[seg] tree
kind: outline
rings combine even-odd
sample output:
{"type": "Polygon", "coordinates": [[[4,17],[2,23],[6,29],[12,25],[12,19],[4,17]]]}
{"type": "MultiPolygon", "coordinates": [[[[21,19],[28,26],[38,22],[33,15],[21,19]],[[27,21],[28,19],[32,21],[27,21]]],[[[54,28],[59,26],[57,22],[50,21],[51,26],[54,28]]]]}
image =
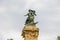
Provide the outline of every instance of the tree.
{"type": "Polygon", "coordinates": [[[13,40],[11,37],[10,39],[6,39],[9,40],[13,40]]]}
{"type": "Polygon", "coordinates": [[[58,36],[58,40],[60,40],[60,36],[58,36]]]}

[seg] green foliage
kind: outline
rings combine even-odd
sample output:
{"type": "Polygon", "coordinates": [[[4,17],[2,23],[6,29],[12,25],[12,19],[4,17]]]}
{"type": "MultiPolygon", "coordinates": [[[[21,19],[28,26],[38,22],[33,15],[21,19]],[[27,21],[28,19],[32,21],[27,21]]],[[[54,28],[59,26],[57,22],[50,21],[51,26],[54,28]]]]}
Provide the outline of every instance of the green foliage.
{"type": "Polygon", "coordinates": [[[10,39],[6,39],[9,40],[14,40],[12,38],[10,39]]]}
{"type": "Polygon", "coordinates": [[[60,40],[60,36],[58,36],[58,40],[60,40]]]}

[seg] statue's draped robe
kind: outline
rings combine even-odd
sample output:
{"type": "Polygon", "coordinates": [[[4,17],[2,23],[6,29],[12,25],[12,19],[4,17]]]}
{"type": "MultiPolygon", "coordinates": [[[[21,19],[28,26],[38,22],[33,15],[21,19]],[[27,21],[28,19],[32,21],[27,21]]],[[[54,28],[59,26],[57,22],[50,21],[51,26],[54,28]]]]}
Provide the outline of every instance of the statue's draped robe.
{"type": "Polygon", "coordinates": [[[26,14],[28,15],[28,17],[26,21],[26,24],[33,23],[34,23],[34,15],[35,14],[31,13],[26,14]]]}

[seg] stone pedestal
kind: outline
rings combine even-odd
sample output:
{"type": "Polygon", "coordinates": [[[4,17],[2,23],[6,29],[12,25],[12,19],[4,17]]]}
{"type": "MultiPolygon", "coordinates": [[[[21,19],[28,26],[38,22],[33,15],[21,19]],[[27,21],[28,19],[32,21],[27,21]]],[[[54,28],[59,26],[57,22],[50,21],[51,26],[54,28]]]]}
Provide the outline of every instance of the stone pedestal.
{"type": "Polygon", "coordinates": [[[36,25],[28,25],[24,26],[24,27],[22,31],[22,35],[24,39],[25,40],[38,40],[39,30],[40,29],[36,28],[36,25]]]}

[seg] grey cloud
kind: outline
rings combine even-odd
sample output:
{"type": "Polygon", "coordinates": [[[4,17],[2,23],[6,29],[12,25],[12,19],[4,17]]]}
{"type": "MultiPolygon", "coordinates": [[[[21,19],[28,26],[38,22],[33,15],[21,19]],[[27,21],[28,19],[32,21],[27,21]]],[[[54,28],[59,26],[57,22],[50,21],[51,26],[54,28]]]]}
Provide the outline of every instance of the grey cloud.
{"type": "MultiPolygon", "coordinates": [[[[36,10],[36,14],[37,14],[35,21],[37,21],[40,22],[37,24],[37,27],[39,27],[40,30],[40,34],[39,37],[42,37],[38,39],[44,40],[45,39],[45,40],[48,40],[48,38],[47,38],[47,34],[50,34],[48,36],[49,37],[49,40],[51,39],[51,40],[55,40],[56,36],[60,35],[59,33],[60,33],[60,29],[59,28],[60,28],[60,5],[59,5],[60,3],[59,3],[59,0],[57,0],[55,1],[55,0],[37,0],[37,1],[35,1],[34,0],[32,1],[32,0],[29,1],[25,1],[25,0],[6,0],[4,1],[4,0],[0,1],[1,3],[0,4],[1,7],[0,8],[2,7],[3,9],[2,11],[0,11],[0,29],[1,31],[0,32],[4,33],[3,32],[6,33],[6,34],[3,34],[6,35],[7,33],[10,33],[10,31],[13,31],[13,33],[11,33],[12,35],[15,32],[17,33],[18,32],[18,33],[21,32],[24,26],[24,24],[26,19],[26,17],[24,17],[25,14],[28,13],[28,9],[32,8],[31,9],[33,9],[36,10]],[[51,36],[50,35],[53,35],[53,37],[51,36]],[[44,38],[46,36],[46,39],[44,38]],[[44,39],[42,39],[43,37],[44,39]],[[4,12],[4,11],[6,11],[4,12]],[[40,35],[42,35],[40,36],[40,35]],[[33,3],[33,4],[32,3],[33,3]],[[53,35],[54,34],[54,35],[53,35]]],[[[16,35],[15,33],[14,35],[16,35]]],[[[0,36],[3,37],[3,36],[0,36]]],[[[20,40],[17,38],[17,39],[20,40]]],[[[21,38],[21,39],[23,39],[21,38]]],[[[21,36],[20,36],[21,37],[21,36]]],[[[5,37],[4,37],[5,38],[5,37]]]]}

